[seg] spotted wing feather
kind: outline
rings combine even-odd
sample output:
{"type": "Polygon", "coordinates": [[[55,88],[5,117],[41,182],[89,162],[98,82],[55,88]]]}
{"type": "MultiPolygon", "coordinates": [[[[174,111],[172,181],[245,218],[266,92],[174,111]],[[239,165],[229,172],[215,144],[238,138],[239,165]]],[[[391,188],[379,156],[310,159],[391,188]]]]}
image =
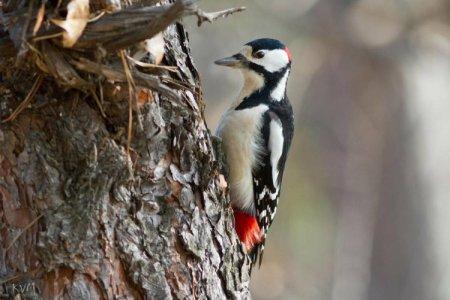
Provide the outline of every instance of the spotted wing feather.
{"type": "Polygon", "coordinates": [[[280,192],[283,173],[288,151],[292,140],[293,126],[292,109],[290,105],[278,107],[273,107],[265,113],[263,125],[261,129],[263,148],[266,150],[261,157],[261,164],[253,170],[253,176],[254,198],[258,223],[263,233],[262,242],[254,248],[251,254],[253,263],[259,260],[261,265],[265,240],[267,232],[273,221],[277,208],[280,192]]]}

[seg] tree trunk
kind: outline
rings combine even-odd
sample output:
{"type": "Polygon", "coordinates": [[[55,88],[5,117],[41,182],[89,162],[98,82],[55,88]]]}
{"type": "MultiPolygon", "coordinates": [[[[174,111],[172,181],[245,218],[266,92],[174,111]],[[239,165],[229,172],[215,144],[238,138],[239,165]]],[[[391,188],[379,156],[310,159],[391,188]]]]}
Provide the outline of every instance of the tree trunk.
{"type": "Polygon", "coordinates": [[[0,292],[7,296],[34,295],[46,299],[61,298],[84,299],[134,298],[139,299],[194,298],[248,298],[249,263],[234,232],[232,212],[229,206],[221,156],[203,118],[204,103],[198,74],[191,58],[186,31],[176,20],[193,11],[189,0],[155,7],[149,0],[133,3],[96,0],[90,2],[91,14],[100,18],[89,23],[71,49],[61,46],[60,30],[49,19],[64,19],[68,1],[49,1],[44,5],[35,0],[10,0],[2,5],[0,47],[0,118],[7,121],[0,124],[0,292]],[[126,57],[143,50],[136,43],[153,36],[161,30],[165,49],[163,65],[175,67],[171,69],[153,65],[154,59],[139,65],[126,57]],[[116,12],[98,15],[107,8],[116,12]],[[130,112],[132,117],[131,132],[129,136],[130,112]],[[143,19],[139,25],[129,23],[143,19]]]}

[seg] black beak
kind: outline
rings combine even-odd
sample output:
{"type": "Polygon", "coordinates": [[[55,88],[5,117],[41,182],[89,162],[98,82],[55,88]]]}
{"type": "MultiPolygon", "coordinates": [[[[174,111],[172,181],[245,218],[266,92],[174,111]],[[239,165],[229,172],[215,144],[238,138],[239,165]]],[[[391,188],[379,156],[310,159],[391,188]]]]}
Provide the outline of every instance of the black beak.
{"type": "Polygon", "coordinates": [[[245,62],[246,62],[246,58],[241,54],[239,53],[232,56],[220,59],[216,61],[215,60],[215,64],[222,66],[226,66],[234,68],[238,68],[243,67],[245,62]]]}

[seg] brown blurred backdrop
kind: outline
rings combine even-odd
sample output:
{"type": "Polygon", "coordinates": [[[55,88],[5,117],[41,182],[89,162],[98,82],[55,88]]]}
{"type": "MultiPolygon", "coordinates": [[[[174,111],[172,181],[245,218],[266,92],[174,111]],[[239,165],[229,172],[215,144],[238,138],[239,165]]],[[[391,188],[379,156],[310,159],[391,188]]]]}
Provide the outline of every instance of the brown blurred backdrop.
{"type": "Polygon", "coordinates": [[[188,21],[193,53],[202,76],[209,128],[214,132],[219,117],[238,93],[241,82],[240,72],[215,66],[213,60],[236,53],[244,43],[259,37],[271,37],[279,39],[288,45],[294,57],[288,92],[296,114],[296,132],[285,175],[281,203],[269,236],[262,268],[254,273],[252,287],[253,299],[331,299],[335,300],[392,299],[450,299],[450,0],[284,0],[224,1],[202,0],[202,8],[217,10],[233,6],[247,6],[247,11],[199,28],[192,22],[188,21]]]}

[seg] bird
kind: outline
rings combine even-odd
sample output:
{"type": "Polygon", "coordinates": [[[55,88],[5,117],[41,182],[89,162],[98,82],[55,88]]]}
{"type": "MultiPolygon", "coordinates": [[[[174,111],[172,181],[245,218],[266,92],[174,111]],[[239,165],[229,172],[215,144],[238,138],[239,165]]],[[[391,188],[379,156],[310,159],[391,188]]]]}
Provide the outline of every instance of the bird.
{"type": "Polygon", "coordinates": [[[259,267],[261,265],[267,232],[274,219],[278,206],[283,175],[287,157],[294,133],[294,119],[293,110],[286,92],[288,78],[291,70],[292,56],[288,48],[281,42],[275,39],[267,38],[260,38],[247,43],[237,54],[215,61],[215,64],[240,70],[243,76],[243,86],[237,98],[223,114],[217,127],[216,134],[222,141],[222,147],[229,170],[228,179],[231,203],[234,212],[235,230],[246,252],[250,256],[253,266],[259,260],[259,267]]]}

